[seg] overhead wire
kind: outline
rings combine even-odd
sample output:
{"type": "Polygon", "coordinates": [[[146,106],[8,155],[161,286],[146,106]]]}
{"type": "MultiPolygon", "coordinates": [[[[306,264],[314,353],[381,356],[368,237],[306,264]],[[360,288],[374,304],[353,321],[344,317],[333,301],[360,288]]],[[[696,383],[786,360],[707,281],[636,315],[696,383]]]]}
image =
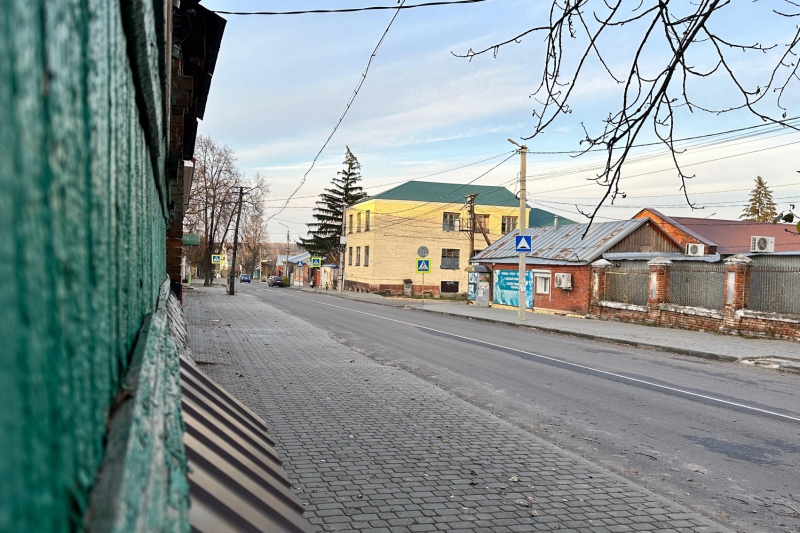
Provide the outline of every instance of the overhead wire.
{"type": "Polygon", "coordinates": [[[273,214],[269,216],[265,222],[271,219],[282,212],[294,195],[298,192],[305,182],[308,175],[314,167],[318,159],[338,129],[356,98],[367,77],[371,65],[380,47],[393,24],[400,12],[400,8],[404,5],[405,0],[400,0],[400,5],[395,8],[396,10],[394,14],[375,47],[362,74],[360,79],[355,88],[352,96],[346,105],[344,110],[332,131],[314,158],[309,168],[306,172],[298,185],[286,201],[283,207],[273,214]]]}
{"type": "Polygon", "coordinates": [[[396,10],[451,5],[483,3],[489,0],[452,0],[448,1],[437,1],[418,4],[395,6],[371,6],[355,8],[325,9],[289,11],[275,12],[277,11],[256,11],[252,12],[230,11],[224,11],[218,10],[213,12],[217,14],[246,16],[255,15],[267,16],[290,15],[317,14],[346,13],[396,9],[396,10]]]}

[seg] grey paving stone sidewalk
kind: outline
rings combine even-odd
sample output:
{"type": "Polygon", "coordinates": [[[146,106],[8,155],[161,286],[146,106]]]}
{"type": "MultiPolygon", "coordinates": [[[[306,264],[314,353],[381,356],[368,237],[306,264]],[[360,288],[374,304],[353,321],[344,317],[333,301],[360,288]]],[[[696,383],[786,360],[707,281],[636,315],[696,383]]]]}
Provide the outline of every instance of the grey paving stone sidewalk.
{"type": "Polygon", "coordinates": [[[382,365],[332,340],[326,332],[246,295],[227,297],[220,288],[188,292],[185,312],[191,349],[201,368],[266,420],[299,498],[307,504],[306,518],[320,531],[412,532],[443,531],[531,532],[536,531],[624,532],[637,531],[728,531],[723,527],[503,421],[433,385],[398,368],[382,365]]]}

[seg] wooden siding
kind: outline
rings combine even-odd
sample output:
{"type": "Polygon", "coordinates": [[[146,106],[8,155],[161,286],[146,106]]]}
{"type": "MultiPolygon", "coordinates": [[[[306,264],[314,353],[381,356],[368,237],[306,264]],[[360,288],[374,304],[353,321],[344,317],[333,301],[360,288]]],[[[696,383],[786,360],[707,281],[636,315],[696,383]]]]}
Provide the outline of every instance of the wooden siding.
{"type": "Polygon", "coordinates": [[[655,224],[649,223],[636,230],[608,250],[609,253],[624,252],[682,252],[683,250],[677,243],[655,224]]]}

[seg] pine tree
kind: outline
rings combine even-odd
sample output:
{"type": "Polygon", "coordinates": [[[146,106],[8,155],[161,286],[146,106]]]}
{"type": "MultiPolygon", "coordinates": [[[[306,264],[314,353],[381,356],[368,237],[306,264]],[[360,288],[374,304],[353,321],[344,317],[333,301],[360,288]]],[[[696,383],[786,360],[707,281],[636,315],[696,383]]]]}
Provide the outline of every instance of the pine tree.
{"type": "Polygon", "coordinates": [[[755,187],[751,192],[748,206],[743,211],[739,218],[745,220],[759,222],[772,222],[777,215],[776,205],[772,197],[772,193],[765,182],[762,177],[758,176],[755,180],[755,187]]]}
{"type": "Polygon", "coordinates": [[[343,170],[338,172],[336,177],[332,181],[332,187],[324,190],[316,204],[314,215],[316,222],[307,224],[311,238],[306,239],[300,238],[300,243],[310,254],[324,257],[327,262],[338,262],[338,256],[340,248],[340,238],[342,234],[342,221],[343,205],[349,206],[368,196],[359,184],[361,177],[360,171],[361,167],[355,155],[347,147],[343,170]]]}

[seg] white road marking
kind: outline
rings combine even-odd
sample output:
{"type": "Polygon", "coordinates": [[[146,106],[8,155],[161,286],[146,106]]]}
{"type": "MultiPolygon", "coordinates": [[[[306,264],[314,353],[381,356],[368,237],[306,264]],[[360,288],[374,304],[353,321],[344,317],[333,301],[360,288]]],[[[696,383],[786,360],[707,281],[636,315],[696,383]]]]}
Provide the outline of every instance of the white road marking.
{"type": "MultiPolygon", "coordinates": [[[[313,302],[319,305],[323,305],[369,316],[376,318],[430,331],[494,347],[512,351],[573,367],[582,369],[632,382],[643,384],[653,387],[715,402],[726,405],[733,406],[747,410],[766,414],[800,423],[800,418],[743,404],[689,391],[619,374],[572,362],[523,350],[468,337],[429,327],[358,310],[284,293],[287,296],[313,302]]],[[[269,289],[270,292],[280,292],[273,289],[269,289]]]]}

